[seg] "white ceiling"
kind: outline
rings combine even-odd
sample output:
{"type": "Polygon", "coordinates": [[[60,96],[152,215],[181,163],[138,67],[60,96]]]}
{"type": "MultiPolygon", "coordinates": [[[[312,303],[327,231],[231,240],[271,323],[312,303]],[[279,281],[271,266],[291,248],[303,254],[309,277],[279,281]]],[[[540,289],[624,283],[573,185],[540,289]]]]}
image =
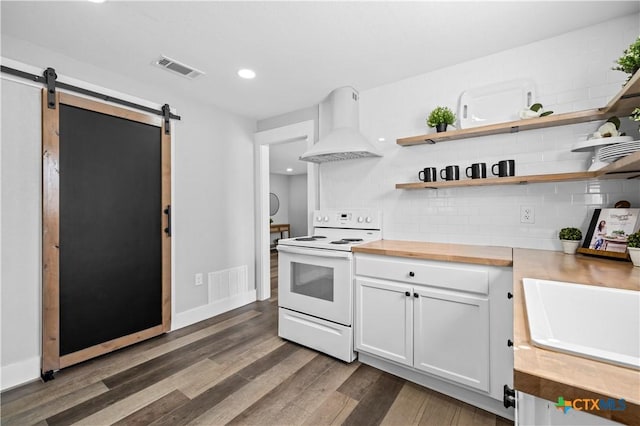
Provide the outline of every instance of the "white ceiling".
{"type": "MultiPolygon", "coordinates": [[[[3,0],[1,4],[1,33],[25,40],[79,60],[155,85],[170,86],[183,94],[248,117],[263,119],[317,104],[335,88],[350,85],[360,91],[535,41],[639,11],[640,3],[636,1],[436,2],[271,2],[231,2],[211,1],[189,2],[108,1],[100,5],[83,1],[67,2],[14,2],[3,0]],[[149,65],[160,53],[204,71],[207,75],[191,81],[149,65]],[[243,66],[257,71],[257,78],[250,81],[238,79],[235,72],[243,66]]],[[[11,59],[21,61],[20,52],[9,50],[11,59]]],[[[72,75],[69,70],[57,69],[61,74],[72,75]]],[[[34,64],[43,67],[56,64],[34,64]]]]}
{"type": "MultiPolygon", "coordinates": [[[[1,0],[1,32],[73,58],[152,85],[169,86],[182,94],[247,117],[264,119],[318,104],[335,88],[350,85],[361,91],[458,63],[543,39],[606,20],[640,11],[640,1],[587,1],[437,2],[323,2],[161,1],[114,1],[98,4],[83,1],[61,2],[6,1],[1,0]],[[160,53],[204,71],[206,75],[192,81],[151,66],[160,53]],[[235,73],[242,67],[253,68],[258,74],[255,80],[241,80],[235,73]]],[[[306,173],[306,164],[297,159],[305,150],[305,142],[270,147],[270,170],[275,173],[290,174],[306,173]]],[[[21,52],[8,49],[10,59],[23,60],[21,52]]],[[[60,74],[73,75],[70,70],[57,69],[60,74]]],[[[43,67],[57,64],[34,64],[43,67]]]]}

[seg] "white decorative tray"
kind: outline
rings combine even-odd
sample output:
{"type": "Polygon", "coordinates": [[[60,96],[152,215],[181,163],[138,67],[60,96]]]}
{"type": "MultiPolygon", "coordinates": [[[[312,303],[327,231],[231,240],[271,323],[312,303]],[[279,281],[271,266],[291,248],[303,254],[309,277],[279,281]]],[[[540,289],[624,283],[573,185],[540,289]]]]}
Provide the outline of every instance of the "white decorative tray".
{"type": "Polygon", "coordinates": [[[527,79],[522,79],[475,88],[464,91],[460,96],[458,108],[458,118],[461,129],[470,128],[492,124],[520,120],[519,112],[530,107],[535,101],[536,95],[534,81],[527,79]]]}

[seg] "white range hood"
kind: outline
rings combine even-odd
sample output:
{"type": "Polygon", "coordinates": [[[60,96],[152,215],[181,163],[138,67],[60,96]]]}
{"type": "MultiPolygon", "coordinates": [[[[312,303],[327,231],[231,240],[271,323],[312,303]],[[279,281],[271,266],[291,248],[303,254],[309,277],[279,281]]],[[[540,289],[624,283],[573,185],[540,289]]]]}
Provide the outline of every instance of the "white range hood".
{"type": "Polygon", "coordinates": [[[300,157],[300,160],[317,163],[332,161],[379,156],[383,156],[359,131],[359,94],[353,87],[343,87],[334,90],[329,96],[332,107],[333,129],[328,135],[322,138],[300,157]]]}

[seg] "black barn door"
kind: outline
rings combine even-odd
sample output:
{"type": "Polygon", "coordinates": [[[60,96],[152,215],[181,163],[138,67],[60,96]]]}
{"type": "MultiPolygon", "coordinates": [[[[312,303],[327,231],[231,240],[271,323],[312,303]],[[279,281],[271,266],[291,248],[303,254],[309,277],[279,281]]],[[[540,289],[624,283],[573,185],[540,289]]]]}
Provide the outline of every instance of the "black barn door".
{"type": "MultiPolygon", "coordinates": [[[[44,201],[57,195],[57,221],[43,209],[44,234],[57,226],[57,242],[54,253],[45,256],[44,293],[53,293],[43,297],[45,304],[43,339],[53,339],[58,344],[43,345],[43,372],[52,371],[164,332],[169,329],[168,286],[169,276],[168,236],[164,229],[168,227],[167,207],[170,181],[168,177],[168,138],[164,134],[159,118],[63,94],[54,112],[42,111],[57,116],[57,138],[53,137],[58,160],[53,182],[47,181],[50,171],[46,170],[53,151],[47,151],[47,141],[44,137],[44,192],[58,192],[44,197],[44,201]],[[57,329],[46,321],[56,321],[55,315],[46,315],[48,303],[55,308],[52,298],[57,298],[57,329]],[[58,280],[46,273],[53,260],[57,260],[58,280]],[[53,353],[46,353],[55,346],[53,353]]],[[[51,250],[52,238],[43,238],[44,251],[51,250]]]]}

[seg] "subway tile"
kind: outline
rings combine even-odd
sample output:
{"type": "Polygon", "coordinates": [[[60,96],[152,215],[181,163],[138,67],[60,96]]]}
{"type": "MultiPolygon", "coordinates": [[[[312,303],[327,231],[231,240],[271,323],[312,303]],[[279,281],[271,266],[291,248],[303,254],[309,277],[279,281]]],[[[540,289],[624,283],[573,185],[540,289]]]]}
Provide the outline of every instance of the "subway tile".
{"type": "Polygon", "coordinates": [[[618,84],[614,83],[608,83],[606,84],[596,85],[589,87],[589,98],[598,98],[609,97],[614,95],[622,88],[618,84]]]}
{"type": "Polygon", "coordinates": [[[557,94],[557,103],[566,103],[571,102],[588,99],[589,95],[589,90],[585,88],[580,88],[571,90],[561,92],[557,94]]]}
{"type": "Polygon", "coordinates": [[[608,195],[604,194],[572,194],[572,204],[587,205],[596,205],[605,207],[608,202],[608,195]]]}
{"type": "MultiPolygon", "coordinates": [[[[589,99],[582,101],[574,101],[571,105],[569,109],[564,112],[587,110],[590,109],[596,109],[601,107],[607,104],[609,96],[601,96],[599,97],[590,97],[589,99]]],[[[615,94],[619,89],[611,93],[615,94]]]]}
{"type": "Polygon", "coordinates": [[[561,194],[587,193],[587,186],[590,181],[577,181],[573,182],[566,182],[558,183],[558,193],[561,194]]]}
{"type": "Polygon", "coordinates": [[[636,195],[636,199],[637,201],[640,197],[640,179],[636,179],[632,180],[627,180],[623,181],[623,186],[622,190],[623,192],[636,195]]]}
{"type": "Polygon", "coordinates": [[[600,180],[594,181],[587,182],[586,187],[586,193],[618,193],[622,192],[623,185],[623,181],[613,180],[600,180]]]}

